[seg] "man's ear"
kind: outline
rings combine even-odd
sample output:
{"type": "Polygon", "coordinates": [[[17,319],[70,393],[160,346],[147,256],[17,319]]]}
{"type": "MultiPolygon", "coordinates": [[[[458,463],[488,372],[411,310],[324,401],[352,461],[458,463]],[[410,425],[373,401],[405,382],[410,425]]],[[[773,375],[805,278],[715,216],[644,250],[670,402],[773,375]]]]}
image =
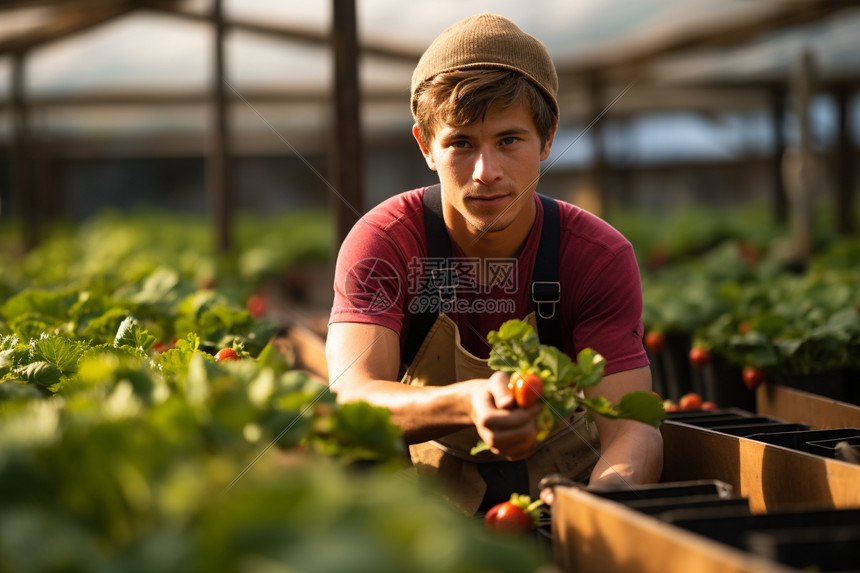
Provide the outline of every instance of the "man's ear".
{"type": "Polygon", "coordinates": [[[556,131],[557,131],[558,124],[557,122],[549,129],[547,139],[541,151],[540,158],[541,162],[549,157],[552,145],[556,131]]]}
{"type": "Polygon", "coordinates": [[[428,166],[430,170],[436,171],[436,165],[429,145],[425,144],[421,136],[419,128],[417,124],[414,124],[412,130],[413,135],[419,146],[428,166]]]}

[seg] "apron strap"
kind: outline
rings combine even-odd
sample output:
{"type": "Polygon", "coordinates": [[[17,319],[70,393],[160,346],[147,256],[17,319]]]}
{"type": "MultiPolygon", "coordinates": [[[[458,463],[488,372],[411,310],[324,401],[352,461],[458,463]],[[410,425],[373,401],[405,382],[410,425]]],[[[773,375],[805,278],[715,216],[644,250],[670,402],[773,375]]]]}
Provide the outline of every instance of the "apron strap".
{"type": "MultiPolygon", "coordinates": [[[[437,280],[442,281],[446,280],[444,269],[433,268],[430,261],[450,261],[452,254],[450,239],[444,221],[442,207],[441,186],[437,184],[426,188],[423,194],[423,213],[428,259],[424,264],[426,276],[422,282],[422,296],[426,297],[426,301],[435,300],[441,293],[433,288],[437,280]]],[[[420,311],[413,314],[404,347],[404,352],[401,358],[401,376],[417,354],[423,342],[439,315],[438,309],[430,304],[423,304],[420,311]]],[[[444,285],[447,293],[454,293],[449,285],[444,285]]]]}
{"type": "Polygon", "coordinates": [[[560,262],[560,211],[556,199],[538,194],[543,207],[543,222],[541,235],[532,275],[531,295],[536,307],[536,316],[539,341],[562,349],[562,340],[558,304],[560,300],[560,284],[558,280],[558,269],[560,262]]]}

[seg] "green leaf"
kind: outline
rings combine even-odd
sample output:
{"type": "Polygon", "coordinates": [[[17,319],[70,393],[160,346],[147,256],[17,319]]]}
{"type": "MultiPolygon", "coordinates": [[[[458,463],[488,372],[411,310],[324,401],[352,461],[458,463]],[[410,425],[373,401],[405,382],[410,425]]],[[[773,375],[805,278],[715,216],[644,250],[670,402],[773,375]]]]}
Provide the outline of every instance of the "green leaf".
{"type": "Polygon", "coordinates": [[[91,339],[98,343],[106,343],[114,340],[122,322],[129,316],[129,310],[123,306],[117,306],[109,309],[99,316],[90,319],[82,329],[80,335],[82,338],[91,339]]]}
{"type": "Polygon", "coordinates": [[[166,375],[184,378],[187,375],[190,362],[192,357],[198,350],[200,346],[200,338],[194,333],[189,333],[185,339],[177,341],[176,348],[167,350],[158,357],[158,361],[166,375]]]}
{"type": "Polygon", "coordinates": [[[550,370],[552,381],[558,387],[570,385],[574,380],[577,374],[577,369],[569,356],[551,346],[546,345],[542,345],[536,363],[539,369],[543,369],[550,370]]]}
{"type": "Polygon", "coordinates": [[[516,319],[507,321],[501,325],[498,331],[491,331],[488,335],[488,341],[493,347],[489,360],[489,366],[496,370],[509,372],[522,371],[528,368],[537,358],[540,352],[540,343],[532,326],[524,322],[516,319]]]}
{"type": "Polygon", "coordinates": [[[470,449],[470,454],[474,456],[485,451],[489,451],[490,449],[489,444],[482,440],[479,441],[475,446],[470,449]]]}
{"type": "Polygon", "coordinates": [[[12,319],[24,315],[34,315],[56,321],[66,320],[68,316],[68,310],[77,296],[73,293],[67,292],[54,292],[43,290],[32,289],[22,291],[8,299],[0,308],[0,313],[8,319],[12,319]]]}
{"type": "Polygon", "coordinates": [[[129,346],[147,351],[152,347],[156,340],[154,336],[150,335],[147,331],[140,326],[136,319],[129,315],[120,325],[114,340],[114,346],[129,346]]]}
{"type": "Polygon", "coordinates": [[[60,382],[62,373],[58,367],[48,362],[42,361],[36,361],[14,371],[25,380],[30,383],[44,387],[49,387],[60,382]]]}
{"type": "Polygon", "coordinates": [[[186,398],[190,404],[197,406],[204,404],[210,397],[209,376],[206,367],[205,360],[200,352],[196,352],[192,356],[189,363],[188,372],[183,389],[186,398]]]}
{"type": "Polygon", "coordinates": [[[603,378],[605,363],[604,357],[592,349],[586,348],[579,352],[577,356],[577,366],[579,370],[579,377],[577,380],[577,388],[583,388],[597,385],[603,378]]]}
{"type": "Polygon", "coordinates": [[[80,389],[113,385],[126,381],[130,382],[136,395],[148,403],[152,401],[156,386],[162,383],[153,370],[148,356],[139,349],[128,346],[117,347],[109,344],[104,344],[90,348],[83,353],[78,363],[78,373],[71,378],[71,382],[63,389],[63,394],[71,394],[80,389]]]}
{"type": "Polygon", "coordinates": [[[143,304],[157,304],[167,300],[171,300],[175,295],[174,291],[180,282],[178,273],[173,269],[162,267],[155,270],[146,278],[141,286],[141,290],[132,297],[135,302],[143,304]]]}
{"type": "Polygon", "coordinates": [[[491,344],[495,344],[498,342],[519,342],[522,344],[537,345],[537,338],[534,329],[528,323],[519,320],[513,319],[502,324],[498,331],[489,332],[488,339],[491,344]]]}
{"type": "Polygon", "coordinates": [[[583,398],[579,400],[580,403],[593,413],[595,413],[611,419],[614,419],[618,417],[618,412],[614,405],[606,398],[602,396],[595,396],[597,397],[583,398]]]}
{"type": "Polygon", "coordinates": [[[661,400],[656,396],[650,392],[644,391],[636,391],[624,395],[616,406],[619,418],[635,420],[656,427],[658,427],[665,417],[666,413],[661,400]]]}
{"type": "Polygon", "coordinates": [[[327,454],[341,457],[350,460],[367,460],[388,459],[402,453],[401,430],[390,420],[390,412],[384,408],[373,406],[365,402],[352,402],[331,408],[324,408],[322,417],[314,420],[312,434],[309,441],[313,448],[327,454]]]}
{"type": "Polygon", "coordinates": [[[267,367],[272,369],[275,373],[279,375],[289,370],[292,366],[293,358],[285,356],[284,352],[275,345],[271,340],[263,349],[260,353],[257,358],[260,367],[267,367]]]}
{"type": "Polygon", "coordinates": [[[79,359],[87,346],[82,343],[61,337],[42,338],[34,343],[32,353],[33,357],[50,363],[54,365],[64,373],[71,373],[77,371],[77,364],[79,359]]]}
{"type": "Polygon", "coordinates": [[[661,401],[652,392],[642,391],[636,391],[624,395],[616,406],[603,396],[581,399],[580,402],[593,413],[611,419],[628,419],[638,421],[652,426],[657,427],[665,417],[665,411],[661,401]]]}
{"type": "Polygon", "coordinates": [[[31,314],[17,316],[9,321],[9,326],[12,330],[21,340],[26,341],[39,338],[42,333],[46,332],[50,329],[50,325],[46,322],[37,318],[39,315],[31,314]]]}

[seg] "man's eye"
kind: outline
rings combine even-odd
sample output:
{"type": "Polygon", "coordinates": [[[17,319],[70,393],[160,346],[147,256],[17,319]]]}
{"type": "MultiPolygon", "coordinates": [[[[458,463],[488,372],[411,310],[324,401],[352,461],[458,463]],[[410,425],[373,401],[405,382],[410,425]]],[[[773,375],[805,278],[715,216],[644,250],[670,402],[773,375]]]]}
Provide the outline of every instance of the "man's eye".
{"type": "Polygon", "coordinates": [[[465,148],[469,145],[467,141],[463,140],[457,140],[459,141],[454,141],[450,143],[450,146],[454,148],[465,148]]]}
{"type": "Polygon", "coordinates": [[[509,136],[502,139],[500,142],[503,145],[510,145],[518,141],[518,138],[513,136],[509,136]]]}

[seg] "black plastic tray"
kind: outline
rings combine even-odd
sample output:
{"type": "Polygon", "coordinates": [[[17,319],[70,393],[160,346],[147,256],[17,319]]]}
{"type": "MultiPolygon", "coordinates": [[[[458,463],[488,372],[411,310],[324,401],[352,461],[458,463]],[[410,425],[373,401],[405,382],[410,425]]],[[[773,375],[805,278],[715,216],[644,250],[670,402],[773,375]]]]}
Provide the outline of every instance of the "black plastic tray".
{"type": "Polygon", "coordinates": [[[740,437],[746,437],[762,441],[761,436],[768,435],[774,433],[781,433],[807,430],[809,427],[805,425],[789,423],[770,422],[768,423],[732,425],[728,426],[718,426],[710,429],[720,432],[740,437]]]}
{"type": "Polygon", "coordinates": [[[781,511],[764,514],[742,515],[713,513],[702,515],[684,510],[662,515],[662,519],[674,525],[738,548],[746,548],[745,536],[752,531],[761,531],[795,529],[817,529],[849,527],[860,527],[860,507],[850,509],[821,509],[798,511],[781,511]]]}
{"type": "Polygon", "coordinates": [[[795,431],[773,433],[755,438],[769,444],[782,446],[803,451],[809,451],[808,443],[841,438],[852,438],[860,436],[860,429],[854,428],[838,428],[836,429],[827,429],[795,431]]]}
{"type": "Polygon", "coordinates": [[[832,458],[836,458],[836,445],[841,442],[845,442],[850,446],[856,449],[860,448],[860,436],[856,436],[852,437],[848,437],[832,439],[811,441],[807,443],[808,452],[817,454],[832,458]]]}
{"type": "Polygon", "coordinates": [[[710,495],[702,496],[685,496],[681,497],[637,500],[631,500],[623,502],[628,507],[648,515],[657,516],[680,509],[691,510],[731,509],[734,514],[742,514],[750,512],[748,498],[739,496],[727,497],[721,497],[710,495]]]}
{"type": "Polygon", "coordinates": [[[654,484],[633,489],[619,490],[604,492],[593,492],[594,494],[617,502],[648,515],[656,515],[680,509],[693,509],[734,508],[734,512],[749,512],[748,498],[733,495],[731,485],[718,480],[702,480],[698,481],[654,484]]]}
{"type": "Polygon", "coordinates": [[[658,499],[663,498],[674,498],[686,496],[698,496],[709,495],[719,497],[728,497],[732,495],[732,485],[718,480],[699,480],[695,481],[671,482],[644,485],[634,488],[602,492],[598,491],[592,492],[596,495],[619,502],[625,502],[631,500],[658,499]]]}
{"type": "Polygon", "coordinates": [[[712,428],[731,425],[748,425],[761,424],[784,423],[780,420],[777,420],[773,418],[761,416],[737,416],[731,417],[697,418],[690,420],[682,420],[684,423],[704,428],[712,428]]]}
{"type": "Polygon", "coordinates": [[[806,571],[837,572],[856,571],[860,570],[860,525],[843,525],[839,526],[807,527],[761,531],[750,531],[744,537],[747,550],[752,553],[791,567],[806,571]]]}

